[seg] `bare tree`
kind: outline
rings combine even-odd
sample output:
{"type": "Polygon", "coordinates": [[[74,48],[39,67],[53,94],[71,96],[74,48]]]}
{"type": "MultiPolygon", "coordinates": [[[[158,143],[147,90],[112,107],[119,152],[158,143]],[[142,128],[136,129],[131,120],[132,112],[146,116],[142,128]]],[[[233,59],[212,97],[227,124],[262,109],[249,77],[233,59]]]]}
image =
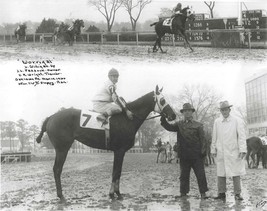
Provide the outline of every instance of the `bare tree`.
{"type": "Polygon", "coordinates": [[[152,2],[152,0],[122,0],[122,3],[128,13],[129,14],[132,27],[132,31],[134,31],[136,30],[136,26],[138,19],[139,19],[142,12],[146,5],[152,2]]]}
{"type": "Polygon", "coordinates": [[[17,135],[21,144],[21,150],[23,151],[25,147],[25,146],[29,145],[30,132],[29,131],[28,122],[24,121],[26,120],[21,119],[19,120],[18,120],[16,124],[17,128],[17,135]]]}
{"type": "Polygon", "coordinates": [[[172,9],[168,8],[161,8],[160,11],[159,17],[163,18],[170,17],[171,17],[172,13],[172,9]]]}
{"type": "Polygon", "coordinates": [[[35,145],[36,141],[35,142],[36,137],[39,133],[40,132],[39,127],[35,125],[31,125],[29,128],[29,130],[30,134],[33,139],[33,148],[35,152],[35,147],[36,149],[35,145]]]}
{"type": "Polygon", "coordinates": [[[247,112],[246,107],[247,106],[244,105],[236,107],[236,111],[238,116],[242,119],[246,127],[248,123],[247,118],[247,112]]]}
{"type": "Polygon", "coordinates": [[[208,7],[210,11],[211,18],[213,18],[214,17],[213,12],[214,7],[215,5],[215,1],[210,1],[209,3],[205,1],[204,2],[208,7]]]}
{"type": "Polygon", "coordinates": [[[142,125],[139,130],[139,137],[141,138],[140,143],[141,141],[141,145],[144,151],[145,152],[149,151],[149,148],[153,146],[155,141],[161,135],[164,130],[158,122],[158,119],[153,119],[149,121],[145,121],[142,125]]]}
{"type": "Polygon", "coordinates": [[[88,0],[89,5],[96,7],[99,12],[105,17],[107,24],[107,28],[108,32],[110,32],[114,23],[115,18],[117,10],[121,7],[122,3],[122,1],[120,0],[88,0]]]}
{"type": "MultiPolygon", "coordinates": [[[[210,87],[206,85],[194,85],[190,86],[188,85],[184,85],[182,89],[178,94],[178,98],[174,99],[174,97],[172,97],[172,102],[175,102],[176,106],[174,107],[178,110],[182,109],[181,108],[184,103],[188,103],[192,104],[196,111],[194,113],[195,119],[196,119],[204,124],[205,129],[210,132],[212,129],[214,120],[218,116],[219,112],[218,107],[219,102],[221,99],[221,95],[215,92],[212,87],[210,87]]],[[[178,115],[182,115],[180,114],[178,113],[178,115]]]]}
{"type": "Polygon", "coordinates": [[[14,147],[14,142],[13,138],[17,137],[16,136],[16,133],[15,122],[11,121],[7,121],[5,122],[1,122],[1,136],[4,140],[4,138],[9,138],[10,144],[10,151],[14,150],[15,146],[14,147]],[[12,143],[13,140],[13,145],[12,143]]]}

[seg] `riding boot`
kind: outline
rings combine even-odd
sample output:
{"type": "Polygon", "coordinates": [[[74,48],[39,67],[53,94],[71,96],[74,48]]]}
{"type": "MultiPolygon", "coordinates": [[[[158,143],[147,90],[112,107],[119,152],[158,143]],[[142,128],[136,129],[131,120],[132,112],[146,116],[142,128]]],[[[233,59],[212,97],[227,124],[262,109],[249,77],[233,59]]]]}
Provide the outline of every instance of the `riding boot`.
{"type": "Polygon", "coordinates": [[[104,124],[105,124],[109,123],[107,121],[108,116],[107,112],[105,112],[96,117],[96,119],[104,124]]]}

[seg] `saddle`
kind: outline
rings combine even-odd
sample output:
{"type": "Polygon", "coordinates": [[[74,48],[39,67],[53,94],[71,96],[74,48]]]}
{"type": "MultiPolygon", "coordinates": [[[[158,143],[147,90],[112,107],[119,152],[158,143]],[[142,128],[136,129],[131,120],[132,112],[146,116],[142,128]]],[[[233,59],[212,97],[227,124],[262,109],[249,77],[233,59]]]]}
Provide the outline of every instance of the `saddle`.
{"type": "Polygon", "coordinates": [[[104,125],[102,121],[99,121],[97,117],[101,114],[91,110],[81,110],[80,121],[80,126],[81,128],[90,129],[103,130],[101,131],[105,132],[105,141],[107,149],[109,148],[110,144],[110,127],[109,120],[110,116],[107,120],[107,123],[105,124],[104,125]]]}

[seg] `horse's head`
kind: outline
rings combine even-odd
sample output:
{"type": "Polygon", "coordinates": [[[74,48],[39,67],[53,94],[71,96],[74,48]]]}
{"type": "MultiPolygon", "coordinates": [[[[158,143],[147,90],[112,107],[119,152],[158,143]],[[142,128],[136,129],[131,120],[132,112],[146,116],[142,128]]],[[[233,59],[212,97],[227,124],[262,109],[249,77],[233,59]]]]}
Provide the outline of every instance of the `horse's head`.
{"type": "Polygon", "coordinates": [[[161,114],[162,115],[168,118],[169,121],[171,121],[175,119],[176,118],[176,114],[175,113],[169,104],[165,99],[161,92],[163,90],[158,88],[160,87],[156,86],[156,89],[154,93],[155,104],[154,111],[161,114]]]}
{"type": "Polygon", "coordinates": [[[81,28],[84,28],[84,21],[79,19],[77,19],[77,21],[76,19],[74,23],[73,21],[73,26],[76,33],[80,34],[81,30],[81,28]]]}
{"type": "Polygon", "coordinates": [[[20,28],[23,30],[26,30],[27,27],[26,24],[22,24],[21,26],[20,24],[20,28]]]}
{"type": "Polygon", "coordinates": [[[185,9],[184,7],[185,11],[185,14],[188,19],[194,21],[195,19],[195,15],[193,9],[192,11],[192,6],[191,9],[188,5],[185,9]]]}

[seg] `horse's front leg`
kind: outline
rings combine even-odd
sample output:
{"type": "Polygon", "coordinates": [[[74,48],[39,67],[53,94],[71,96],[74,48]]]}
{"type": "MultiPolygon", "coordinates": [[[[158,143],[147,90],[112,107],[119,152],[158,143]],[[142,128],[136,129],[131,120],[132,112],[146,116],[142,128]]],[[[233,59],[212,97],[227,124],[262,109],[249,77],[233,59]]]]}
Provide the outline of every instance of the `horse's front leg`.
{"type": "Polygon", "coordinates": [[[119,186],[121,174],[123,161],[125,153],[125,150],[123,149],[119,149],[121,150],[114,151],[114,160],[113,167],[112,182],[111,187],[109,193],[110,198],[112,199],[116,198],[115,197],[114,193],[116,193],[118,199],[121,200],[122,198],[122,196],[119,189],[119,186]]]}
{"type": "Polygon", "coordinates": [[[251,155],[252,161],[252,168],[256,168],[256,164],[255,157],[256,153],[253,151],[251,155]]]}
{"type": "Polygon", "coordinates": [[[153,52],[157,52],[158,51],[157,47],[158,43],[158,38],[157,38],[153,47],[153,52]]]}
{"type": "Polygon", "coordinates": [[[190,48],[192,52],[194,51],[189,42],[185,33],[185,31],[181,31],[180,34],[183,38],[184,40],[185,46],[187,44],[189,48],[190,48]]]}
{"type": "Polygon", "coordinates": [[[158,43],[159,48],[161,51],[161,53],[167,53],[167,51],[163,51],[162,47],[161,46],[161,38],[160,36],[158,43]]]}
{"type": "MultiPolygon", "coordinates": [[[[261,153],[259,152],[256,155],[257,156],[256,168],[258,168],[259,165],[260,159],[262,157],[262,160],[263,160],[263,157],[261,156],[261,153]]],[[[262,161],[263,162],[263,161],[262,161]]]]}

